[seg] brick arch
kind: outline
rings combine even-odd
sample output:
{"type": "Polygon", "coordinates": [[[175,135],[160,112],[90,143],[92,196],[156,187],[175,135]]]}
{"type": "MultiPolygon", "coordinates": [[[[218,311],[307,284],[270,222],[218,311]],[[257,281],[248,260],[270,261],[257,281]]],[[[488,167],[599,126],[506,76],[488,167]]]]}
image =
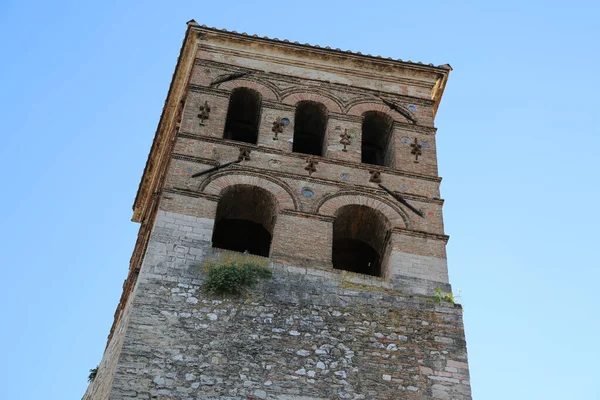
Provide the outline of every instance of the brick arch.
{"type": "Polygon", "coordinates": [[[243,87],[255,90],[260,93],[264,100],[277,101],[278,97],[274,89],[270,87],[265,84],[254,81],[240,79],[228,81],[219,85],[217,88],[231,91],[237,88],[243,87]]]}
{"type": "Polygon", "coordinates": [[[332,97],[328,96],[315,92],[296,92],[289,94],[285,95],[282,99],[282,103],[294,106],[299,102],[304,101],[312,101],[320,103],[326,106],[329,112],[343,113],[342,107],[338,100],[332,97]]]}
{"type": "Polygon", "coordinates": [[[389,221],[392,226],[404,228],[408,227],[409,218],[398,206],[388,201],[369,194],[352,192],[342,192],[324,197],[317,206],[316,210],[318,214],[330,216],[336,216],[339,209],[347,205],[363,205],[381,212],[389,221]]]}
{"type": "Polygon", "coordinates": [[[277,202],[280,210],[298,210],[298,203],[291,189],[284,183],[278,180],[268,176],[264,176],[257,174],[251,174],[244,172],[236,172],[228,171],[212,175],[202,185],[199,190],[209,194],[220,195],[223,190],[229,187],[237,185],[247,185],[259,187],[266,190],[273,195],[277,202]]]}
{"type": "Polygon", "coordinates": [[[376,111],[384,113],[390,116],[396,121],[405,122],[409,122],[404,116],[396,111],[392,110],[386,105],[382,103],[374,102],[363,102],[361,103],[355,104],[350,107],[347,112],[348,115],[354,115],[360,117],[366,112],[371,111],[376,111]]]}

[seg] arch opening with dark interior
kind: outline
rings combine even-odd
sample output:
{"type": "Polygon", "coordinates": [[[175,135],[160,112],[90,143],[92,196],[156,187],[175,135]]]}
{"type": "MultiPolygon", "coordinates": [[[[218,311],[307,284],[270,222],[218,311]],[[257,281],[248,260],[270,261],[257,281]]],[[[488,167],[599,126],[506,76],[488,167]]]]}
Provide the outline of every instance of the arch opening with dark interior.
{"type": "Polygon", "coordinates": [[[273,230],[277,213],[277,203],[271,193],[259,187],[248,185],[235,185],[223,190],[217,209],[212,239],[212,247],[247,253],[267,257],[269,256],[273,230]]]}
{"type": "Polygon", "coordinates": [[[294,125],[294,132],[292,152],[321,156],[324,152],[324,142],[327,120],[327,109],[323,104],[312,101],[301,101],[296,106],[294,125]]]}
{"type": "Polygon", "coordinates": [[[380,277],[384,275],[382,266],[386,254],[390,228],[388,220],[381,212],[363,205],[347,205],[338,210],[333,226],[333,239],[332,260],[333,268],[380,277]]]}
{"type": "Polygon", "coordinates": [[[261,96],[259,92],[245,87],[240,87],[233,90],[231,94],[227,113],[224,134],[224,138],[252,144],[256,144],[258,139],[259,124],[261,105],[261,96]]]}
{"type": "Polygon", "coordinates": [[[364,163],[389,167],[392,167],[392,146],[390,145],[393,127],[393,119],[388,115],[384,113],[376,111],[369,111],[363,114],[362,130],[361,161],[364,163]]]}

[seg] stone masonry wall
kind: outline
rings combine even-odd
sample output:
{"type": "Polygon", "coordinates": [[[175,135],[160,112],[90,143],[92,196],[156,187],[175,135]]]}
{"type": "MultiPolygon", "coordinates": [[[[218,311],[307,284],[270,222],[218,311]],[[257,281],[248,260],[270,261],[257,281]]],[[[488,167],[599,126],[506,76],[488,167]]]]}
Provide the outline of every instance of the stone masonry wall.
{"type": "Polygon", "coordinates": [[[241,254],[212,249],[210,242],[213,220],[160,211],[158,216],[132,298],[131,319],[121,319],[127,326],[110,399],[266,399],[289,400],[327,399],[443,399],[464,400],[471,399],[461,307],[443,302],[438,304],[430,297],[411,296],[396,290],[386,280],[349,273],[333,273],[315,269],[286,266],[258,257],[259,262],[267,263],[275,275],[241,297],[226,298],[206,296],[202,291],[203,263],[210,258],[241,254]]]}

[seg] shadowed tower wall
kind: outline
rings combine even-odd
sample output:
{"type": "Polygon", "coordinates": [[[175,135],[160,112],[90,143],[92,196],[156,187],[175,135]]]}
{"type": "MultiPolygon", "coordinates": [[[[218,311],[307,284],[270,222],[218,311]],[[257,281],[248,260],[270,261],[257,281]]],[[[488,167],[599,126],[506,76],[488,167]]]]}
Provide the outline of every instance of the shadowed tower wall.
{"type": "Polygon", "coordinates": [[[436,292],[451,293],[445,251],[448,236],[444,233],[436,151],[434,119],[451,67],[398,61],[206,28],[190,21],[162,114],[134,204],[133,220],[142,224],[103,360],[83,399],[266,399],[289,400],[328,399],[471,399],[461,306],[436,298],[436,292]],[[202,288],[208,264],[250,260],[271,270],[273,276],[239,296],[208,295],[202,288]],[[416,213],[383,190],[381,184],[407,201],[416,213]],[[195,177],[196,173],[233,161],[232,165],[195,177]]]}

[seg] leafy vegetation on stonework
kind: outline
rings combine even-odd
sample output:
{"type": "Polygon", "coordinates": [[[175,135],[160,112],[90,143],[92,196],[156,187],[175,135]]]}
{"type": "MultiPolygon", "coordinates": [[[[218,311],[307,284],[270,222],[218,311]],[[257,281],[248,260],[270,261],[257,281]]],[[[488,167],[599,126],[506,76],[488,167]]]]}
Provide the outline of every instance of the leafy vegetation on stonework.
{"type": "Polygon", "coordinates": [[[94,368],[89,370],[88,382],[91,382],[96,378],[98,370],[98,366],[94,368]]]}
{"type": "Polygon", "coordinates": [[[437,288],[433,290],[435,293],[434,298],[437,303],[441,303],[442,300],[447,301],[453,304],[455,304],[455,302],[460,300],[460,295],[461,289],[458,289],[458,292],[456,296],[452,293],[444,293],[441,288],[437,288]]]}
{"type": "Polygon", "coordinates": [[[204,283],[203,288],[207,293],[237,295],[241,294],[244,290],[257,284],[260,279],[270,278],[272,275],[270,269],[250,261],[240,263],[234,261],[211,266],[207,273],[207,278],[204,283]]]}

